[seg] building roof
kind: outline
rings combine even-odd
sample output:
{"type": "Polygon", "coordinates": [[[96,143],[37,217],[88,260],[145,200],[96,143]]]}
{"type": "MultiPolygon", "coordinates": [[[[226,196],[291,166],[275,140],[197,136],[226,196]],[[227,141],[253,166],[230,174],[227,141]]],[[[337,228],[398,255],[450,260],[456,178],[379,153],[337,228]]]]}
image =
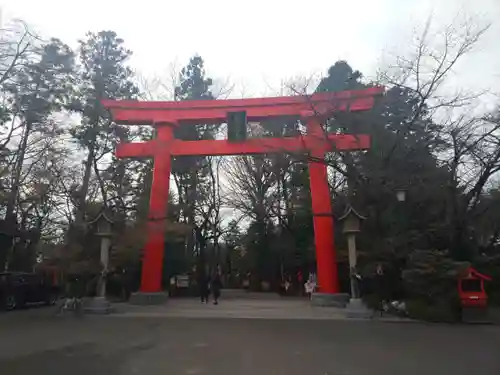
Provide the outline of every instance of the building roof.
{"type": "Polygon", "coordinates": [[[477,271],[477,270],[470,266],[471,267],[468,267],[465,273],[466,274],[465,278],[478,278],[487,281],[491,281],[492,279],[491,277],[483,274],[477,271]]]}

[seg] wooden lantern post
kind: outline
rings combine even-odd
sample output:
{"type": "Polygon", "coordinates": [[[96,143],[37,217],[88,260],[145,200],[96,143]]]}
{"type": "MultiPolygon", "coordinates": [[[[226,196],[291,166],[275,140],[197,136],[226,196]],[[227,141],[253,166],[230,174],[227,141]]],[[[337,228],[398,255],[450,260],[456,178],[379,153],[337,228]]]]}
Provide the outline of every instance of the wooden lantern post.
{"type": "Polygon", "coordinates": [[[102,269],[97,290],[97,296],[91,300],[90,304],[85,310],[89,312],[105,314],[111,312],[111,306],[109,302],[106,298],[106,282],[109,266],[109,253],[111,245],[112,229],[114,222],[111,218],[111,215],[105,209],[100,211],[100,212],[94,219],[87,223],[89,225],[96,224],[96,234],[100,239],[100,260],[102,269]]]}
{"type": "Polygon", "coordinates": [[[346,316],[352,318],[371,318],[374,313],[365,307],[361,299],[359,288],[359,284],[357,268],[356,234],[360,232],[360,227],[361,221],[367,219],[357,212],[353,207],[349,205],[344,215],[339,218],[339,221],[343,222],[343,233],[346,234],[348,246],[348,255],[350,272],[351,292],[351,297],[346,307],[346,316]]]}
{"type": "Polygon", "coordinates": [[[348,246],[348,255],[350,272],[351,280],[351,298],[359,298],[359,289],[357,285],[356,278],[357,255],[356,242],[356,236],[360,229],[360,224],[362,220],[365,220],[365,217],[361,215],[350,206],[349,206],[343,216],[339,218],[339,221],[343,222],[343,226],[342,230],[344,234],[346,234],[348,246]]]}

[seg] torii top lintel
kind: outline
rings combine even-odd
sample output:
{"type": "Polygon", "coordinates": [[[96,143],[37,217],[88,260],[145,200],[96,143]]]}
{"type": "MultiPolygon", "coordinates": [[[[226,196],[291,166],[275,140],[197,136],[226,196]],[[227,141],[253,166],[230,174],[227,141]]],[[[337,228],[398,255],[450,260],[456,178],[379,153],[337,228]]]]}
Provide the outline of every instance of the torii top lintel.
{"type": "Polygon", "coordinates": [[[102,105],[110,110],[115,121],[120,124],[145,125],[165,124],[214,123],[220,123],[225,121],[229,111],[246,111],[248,121],[258,121],[265,118],[281,116],[303,116],[308,113],[321,114],[328,114],[335,111],[361,111],[371,109],[374,104],[374,97],[383,94],[384,87],[373,87],[368,89],[325,93],[319,93],[308,96],[298,96],[240,99],[212,100],[174,101],[166,102],[156,101],[102,100],[102,105]]]}

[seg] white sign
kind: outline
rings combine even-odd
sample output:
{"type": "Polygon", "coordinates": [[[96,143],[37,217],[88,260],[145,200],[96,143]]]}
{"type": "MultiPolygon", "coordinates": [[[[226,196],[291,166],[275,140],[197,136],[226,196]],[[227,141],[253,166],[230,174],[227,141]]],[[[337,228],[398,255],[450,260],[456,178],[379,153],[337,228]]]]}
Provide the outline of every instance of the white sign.
{"type": "Polygon", "coordinates": [[[181,275],[177,276],[177,281],[176,279],[177,287],[180,288],[188,288],[189,286],[189,276],[187,275],[181,275]]]}

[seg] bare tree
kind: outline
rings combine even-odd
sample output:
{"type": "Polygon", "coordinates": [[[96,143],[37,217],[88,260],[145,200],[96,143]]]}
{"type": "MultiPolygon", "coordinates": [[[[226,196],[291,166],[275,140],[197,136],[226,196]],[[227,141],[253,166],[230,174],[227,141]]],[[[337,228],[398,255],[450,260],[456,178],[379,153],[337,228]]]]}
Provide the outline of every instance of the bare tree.
{"type": "Polygon", "coordinates": [[[222,227],[223,221],[222,211],[223,207],[223,199],[221,195],[221,167],[223,164],[223,158],[219,157],[209,157],[208,162],[212,167],[208,170],[210,183],[202,186],[197,192],[197,204],[195,211],[198,218],[197,223],[204,246],[207,246],[209,241],[212,241],[213,249],[216,259],[218,259],[220,251],[220,238],[224,232],[222,227]]]}
{"type": "Polygon", "coordinates": [[[415,35],[409,53],[404,55],[397,55],[394,63],[390,64],[387,69],[379,72],[378,81],[390,87],[395,86],[407,89],[414,93],[418,99],[420,109],[415,112],[413,120],[417,120],[424,109],[432,115],[436,115],[441,110],[447,110],[455,108],[462,108],[478,98],[481,93],[470,93],[462,87],[451,89],[449,81],[454,78],[457,69],[464,58],[473,51],[480,39],[489,30],[490,25],[478,25],[472,17],[461,22],[454,22],[441,29],[435,30],[432,23],[433,18],[429,17],[421,33],[415,35]]]}
{"type": "MultiPolygon", "coordinates": [[[[39,43],[38,37],[32,32],[24,22],[20,21],[16,21],[7,27],[0,30],[0,176],[4,178],[10,175],[13,166],[12,151],[9,149],[19,142],[18,138],[22,130],[23,124],[18,117],[19,113],[13,105],[13,98],[10,92],[6,88],[17,76],[22,69],[36,57],[39,43]]],[[[6,197],[8,186],[2,183],[2,195],[6,197]]]]}
{"type": "Polygon", "coordinates": [[[175,89],[179,84],[179,75],[180,71],[179,62],[176,60],[169,64],[164,74],[158,76],[148,77],[138,73],[136,74],[138,81],[138,85],[142,94],[141,93],[141,98],[145,100],[175,100],[175,89]]]}
{"type": "MultiPolygon", "coordinates": [[[[449,171],[449,178],[446,188],[446,225],[450,228],[450,248],[463,249],[468,241],[470,223],[482,213],[475,209],[489,181],[500,168],[499,122],[497,113],[487,114],[476,113],[476,106],[483,92],[475,93],[463,87],[454,87],[450,83],[464,58],[473,51],[479,40],[488,30],[490,25],[479,25],[471,18],[462,23],[448,25],[443,30],[433,31],[430,17],[421,34],[415,38],[414,51],[407,57],[398,56],[394,65],[380,75],[383,83],[408,90],[414,94],[418,101],[418,107],[408,125],[410,128],[425,115],[440,126],[434,134],[435,138],[445,143],[443,147],[432,150],[442,165],[449,171]]],[[[395,142],[392,149],[393,152],[399,145],[395,142]]],[[[456,254],[460,257],[465,254],[456,254]]]]}
{"type": "MultiPolygon", "coordinates": [[[[180,64],[178,60],[173,60],[167,67],[164,72],[159,75],[148,76],[138,73],[136,74],[138,83],[141,93],[141,99],[145,100],[162,101],[173,101],[178,99],[175,96],[175,88],[179,86],[180,82],[180,64]]],[[[222,78],[214,79],[211,89],[213,95],[215,99],[227,99],[233,92],[235,86],[229,77],[224,77],[222,78]]]]}
{"type": "Polygon", "coordinates": [[[242,214],[255,220],[262,221],[269,219],[272,215],[272,189],[276,187],[276,177],[269,159],[262,155],[257,156],[237,156],[227,161],[224,166],[225,176],[226,180],[225,187],[225,203],[241,212],[242,214]]]}
{"type": "Polygon", "coordinates": [[[10,81],[18,72],[22,68],[32,60],[33,56],[37,54],[37,50],[40,39],[22,20],[15,20],[9,27],[0,29],[0,85],[10,81]]]}

